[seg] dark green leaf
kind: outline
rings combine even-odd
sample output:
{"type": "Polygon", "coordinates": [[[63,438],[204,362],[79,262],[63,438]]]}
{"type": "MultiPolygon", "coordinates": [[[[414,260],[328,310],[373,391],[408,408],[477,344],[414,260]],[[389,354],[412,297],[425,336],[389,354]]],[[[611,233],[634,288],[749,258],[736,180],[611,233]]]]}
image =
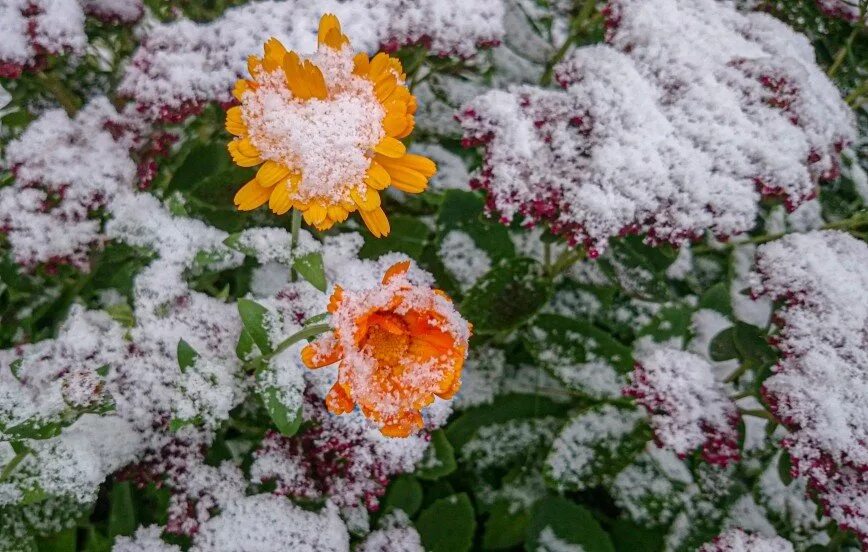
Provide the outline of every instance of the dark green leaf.
{"type": "Polygon", "coordinates": [[[184,372],[195,363],[199,356],[197,352],[183,339],[180,339],[177,346],[177,358],[180,369],[182,373],[184,372]]]}
{"type": "Polygon", "coordinates": [[[435,430],[431,436],[431,443],[426,452],[415,473],[420,479],[434,480],[449,474],[456,470],[456,464],[453,447],[448,440],[446,434],[443,430],[435,430]]]}
{"type": "Polygon", "coordinates": [[[247,360],[250,356],[252,354],[255,343],[246,329],[242,328],[235,351],[238,358],[242,360],[247,360]]]}
{"type": "Polygon", "coordinates": [[[240,298],[237,303],[239,312],[244,328],[252,340],[259,348],[263,353],[267,354],[271,352],[272,348],[267,329],[269,313],[265,307],[249,299],[240,298]]]}
{"type": "Polygon", "coordinates": [[[478,281],[468,292],[460,307],[461,312],[473,323],[475,332],[481,334],[502,332],[512,330],[529,319],[545,304],[552,292],[551,282],[543,277],[540,265],[531,259],[519,258],[500,262],[478,281]]]}
{"type": "Polygon", "coordinates": [[[316,252],[312,252],[297,258],[293,263],[293,267],[303,278],[320,291],[325,292],[327,285],[326,277],[321,253],[316,252]]]}
{"type": "Polygon", "coordinates": [[[384,514],[394,510],[403,510],[410,518],[418,511],[421,506],[423,498],[423,490],[421,485],[417,479],[411,475],[406,474],[395,478],[389,486],[387,491],[382,501],[382,509],[384,514]]]}
{"type": "Polygon", "coordinates": [[[376,259],[389,252],[399,252],[404,253],[414,259],[419,259],[425,246],[430,231],[426,225],[416,217],[401,215],[391,215],[390,220],[391,232],[387,237],[377,238],[367,232],[364,236],[365,242],[359,253],[360,257],[364,259],[376,259]]]}
{"type": "Polygon", "coordinates": [[[137,525],[132,493],[131,483],[127,482],[115,482],[112,487],[108,525],[109,536],[113,538],[119,535],[131,535],[136,529],[137,525]]]}
{"type": "Polygon", "coordinates": [[[516,508],[508,500],[499,500],[493,506],[489,516],[484,525],[483,538],[483,548],[487,550],[494,550],[512,548],[522,543],[525,539],[527,529],[531,514],[526,509],[516,508]]]}
{"type": "Polygon", "coordinates": [[[469,498],[466,493],[460,493],[436,501],[422,512],[415,524],[427,552],[467,552],[472,546],[476,525],[473,507],[469,498]]]}
{"type": "Polygon", "coordinates": [[[281,392],[277,387],[269,386],[261,390],[260,394],[267,411],[275,426],[282,435],[289,437],[295,435],[303,421],[302,410],[300,406],[291,411],[280,400],[281,392]]]}
{"type": "Polygon", "coordinates": [[[709,309],[714,310],[728,316],[732,316],[732,306],[729,288],[725,282],[718,282],[706,290],[701,296],[699,302],[699,308],[704,309],[709,309]]]}
{"type": "Polygon", "coordinates": [[[777,465],[779,477],[785,485],[789,485],[793,480],[791,459],[788,453],[784,451],[780,453],[779,459],[777,465]]]}
{"type": "Polygon", "coordinates": [[[550,549],[543,546],[545,537],[554,537],[569,544],[580,545],[585,552],[614,552],[614,547],[609,536],[589,511],[565,498],[556,496],[550,496],[539,501],[534,508],[528,528],[525,549],[529,552],[536,552],[540,549],[550,549]]]}
{"type": "Polygon", "coordinates": [[[688,340],[690,333],[693,308],[686,304],[662,307],[657,314],[652,318],[651,322],[638,332],[639,336],[651,336],[655,342],[663,342],[675,338],[679,338],[683,340],[688,340]]]}
{"type": "Polygon", "coordinates": [[[19,373],[23,360],[22,358],[18,358],[11,362],[9,366],[11,372],[13,376],[17,379],[19,379],[19,373]]]}
{"type": "Polygon", "coordinates": [[[609,530],[617,552],[658,552],[664,549],[664,541],[665,535],[661,529],[655,528],[651,529],[640,526],[626,519],[617,519],[609,530]]]}
{"type": "Polygon", "coordinates": [[[709,354],[712,360],[718,362],[738,358],[739,354],[734,341],[735,331],[735,327],[729,327],[718,333],[711,341],[709,345],[709,354]]]}
{"type": "Polygon", "coordinates": [[[495,261],[505,258],[509,258],[515,256],[515,247],[505,226],[484,216],[484,200],[478,193],[458,190],[448,190],[445,194],[437,217],[438,237],[437,244],[441,243],[443,238],[452,230],[458,230],[467,233],[478,247],[484,251],[495,261]]]}
{"type": "Polygon", "coordinates": [[[73,527],[45,537],[37,537],[36,541],[39,552],[76,552],[77,540],[77,529],[73,527]]]}
{"type": "Polygon", "coordinates": [[[40,419],[31,419],[15,426],[7,428],[3,432],[14,439],[35,439],[40,440],[52,438],[60,434],[63,426],[58,422],[46,422],[40,419]]]}

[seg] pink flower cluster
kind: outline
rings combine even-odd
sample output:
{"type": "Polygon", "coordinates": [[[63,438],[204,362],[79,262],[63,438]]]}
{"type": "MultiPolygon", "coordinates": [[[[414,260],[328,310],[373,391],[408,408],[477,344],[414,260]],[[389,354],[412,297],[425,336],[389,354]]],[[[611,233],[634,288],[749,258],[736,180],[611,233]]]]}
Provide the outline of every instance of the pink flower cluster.
{"type": "Polygon", "coordinates": [[[752,229],[759,211],[758,201],[762,196],[781,198],[790,210],[816,195],[818,181],[837,177],[840,149],[855,137],[854,116],[815,61],[809,42],[777,20],[761,13],[741,13],[728,4],[705,0],[616,0],[606,7],[608,46],[588,46],[576,50],[556,67],[555,76],[563,92],[525,85],[487,93],[468,102],[456,115],[464,131],[464,146],[484,146],[485,161],[471,185],[487,191],[489,211],[498,213],[505,224],[518,216],[527,227],[542,223],[573,245],[583,244],[593,257],[610,237],[634,233],[647,234],[649,241],[682,244],[710,232],[722,239],[752,229]]]}
{"type": "MultiPolygon", "coordinates": [[[[276,483],[275,493],[305,499],[327,498],[340,507],[353,507],[361,505],[372,511],[379,509],[379,501],[392,477],[412,469],[413,462],[402,461],[399,455],[392,455],[385,445],[391,445],[360,417],[354,415],[337,417],[327,412],[321,398],[309,393],[304,402],[304,418],[313,421],[313,426],[290,439],[272,431],[266,436],[259,450],[254,455],[254,463],[251,469],[252,480],[261,482],[272,481],[276,483]]],[[[421,451],[426,448],[429,436],[425,434],[408,438],[410,446],[421,451]]]]}
{"type": "Polygon", "coordinates": [[[792,234],[763,246],[758,251],[752,290],[755,295],[763,295],[784,302],[775,315],[781,328],[776,344],[783,356],[763,386],[764,397],[772,412],[791,432],[781,442],[791,456],[794,475],[806,476],[810,486],[823,504],[827,514],[842,527],[855,531],[868,546],[868,409],[864,399],[868,391],[868,271],[868,245],[843,232],[819,231],[806,234],[792,234]]]}
{"type": "Polygon", "coordinates": [[[722,467],[739,459],[738,413],[735,405],[727,396],[725,387],[714,378],[710,364],[699,355],[674,349],[657,349],[643,358],[635,365],[631,384],[624,389],[624,394],[633,398],[648,410],[656,442],[659,446],[671,449],[682,458],[701,447],[703,460],[722,467]]]}

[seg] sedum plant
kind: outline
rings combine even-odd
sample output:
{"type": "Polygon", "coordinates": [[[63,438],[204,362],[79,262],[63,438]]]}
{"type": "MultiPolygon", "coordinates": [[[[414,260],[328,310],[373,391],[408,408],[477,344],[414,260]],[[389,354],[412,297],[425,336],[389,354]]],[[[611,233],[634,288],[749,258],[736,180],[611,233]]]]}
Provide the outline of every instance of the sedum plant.
{"type": "Polygon", "coordinates": [[[857,0],[307,0],[0,0],[0,535],[0,551],[172,552],[295,551],[375,552],[560,551],[842,551],[868,548],[868,227],[865,146],[866,8],[857,0]]]}

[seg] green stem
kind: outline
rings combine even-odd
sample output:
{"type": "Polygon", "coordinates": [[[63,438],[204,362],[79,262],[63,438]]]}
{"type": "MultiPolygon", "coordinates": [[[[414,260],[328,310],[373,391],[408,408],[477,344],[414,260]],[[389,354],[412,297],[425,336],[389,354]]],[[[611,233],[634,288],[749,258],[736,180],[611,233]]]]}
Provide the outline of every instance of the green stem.
{"type": "Polygon", "coordinates": [[[861,25],[856,25],[846,41],[837,52],[832,64],[826,74],[831,78],[834,77],[843,64],[847,54],[852,47],[852,44],[858,34],[861,30],[861,25]]]}
{"type": "Polygon", "coordinates": [[[748,416],[760,418],[765,419],[771,421],[776,421],[773,415],[767,411],[762,409],[739,409],[739,413],[743,416],[748,416]]]}
{"type": "Polygon", "coordinates": [[[294,334],[288,337],[277,346],[272,353],[261,356],[262,361],[267,361],[275,357],[280,354],[288,348],[302,340],[324,333],[332,329],[329,324],[319,324],[306,327],[294,334]]]}
{"type": "Polygon", "coordinates": [[[725,383],[731,383],[737,379],[747,371],[750,365],[748,362],[743,363],[728,376],[724,380],[725,383]]]}
{"type": "Polygon", "coordinates": [[[549,276],[552,278],[567,270],[576,262],[584,258],[585,256],[585,250],[580,248],[575,250],[565,249],[559,256],[552,265],[549,271],[549,276]]]}
{"type": "MultiPolygon", "coordinates": [[[[298,245],[299,234],[301,223],[301,211],[293,208],[291,218],[291,247],[290,256],[292,257],[298,245]]],[[[298,277],[296,270],[291,267],[290,274],[290,278],[292,282],[297,281],[298,277]]]]}
{"type": "Polygon", "coordinates": [[[6,481],[8,477],[10,477],[18,466],[26,457],[29,453],[29,450],[25,449],[17,453],[9,463],[5,466],[0,474],[0,483],[6,481]]]}
{"type": "Polygon", "coordinates": [[[78,111],[82,102],[56,75],[42,72],[37,75],[37,77],[43,85],[53,96],[64,109],[69,117],[74,117],[78,111]]]}

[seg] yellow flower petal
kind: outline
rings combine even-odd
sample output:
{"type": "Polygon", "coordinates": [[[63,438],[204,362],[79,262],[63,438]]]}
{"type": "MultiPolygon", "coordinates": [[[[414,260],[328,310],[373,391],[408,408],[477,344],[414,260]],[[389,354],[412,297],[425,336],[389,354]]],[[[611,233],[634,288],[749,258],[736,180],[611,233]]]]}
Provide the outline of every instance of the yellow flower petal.
{"type": "Polygon", "coordinates": [[[243,211],[247,211],[255,209],[262,205],[268,200],[271,193],[271,189],[263,187],[254,179],[243,186],[234,196],[234,202],[238,209],[243,211]]]}
{"type": "Polygon", "coordinates": [[[367,227],[375,237],[384,237],[388,235],[390,231],[390,226],[387,218],[382,208],[378,208],[371,211],[366,211],[360,210],[359,212],[364,222],[367,227]]]}
{"type": "Polygon", "coordinates": [[[389,174],[381,165],[374,161],[372,161],[367,173],[366,184],[376,190],[382,190],[388,187],[391,182],[391,178],[389,174]]]}
{"type": "Polygon", "coordinates": [[[247,139],[236,139],[228,144],[228,150],[234,162],[241,167],[252,167],[257,165],[262,162],[259,156],[259,152],[251,145],[247,139]]]}
{"type": "Polygon", "coordinates": [[[405,129],[394,137],[398,139],[402,139],[408,136],[412,132],[415,125],[415,119],[412,114],[408,114],[406,118],[407,123],[405,129]]]}
{"type": "Polygon", "coordinates": [[[257,173],[256,176],[257,181],[264,187],[272,187],[280,181],[285,179],[290,174],[290,170],[282,165],[273,161],[266,161],[260,168],[257,173]]]}
{"type": "Polygon", "coordinates": [[[249,74],[254,78],[258,72],[261,65],[261,59],[254,55],[249,55],[247,61],[247,65],[249,74]]]}
{"type": "Polygon", "coordinates": [[[247,128],[242,117],[242,110],[240,106],[235,106],[228,109],[226,113],[226,120],[225,127],[228,132],[236,136],[244,136],[247,132],[247,128]]]}
{"type": "Polygon", "coordinates": [[[389,159],[383,160],[390,165],[394,165],[403,166],[418,172],[427,177],[433,176],[437,172],[436,164],[430,159],[420,155],[409,153],[402,157],[394,159],[389,159]]]}
{"type": "Polygon", "coordinates": [[[249,82],[244,79],[240,79],[236,81],[232,94],[234,98],[240,102],[243,100],[243,96],[245,92],[249,89],[249,82]]]}
{"type": "Polygon", "coordinates": [[[393,158],[399,158],[406,154],[406,148],[404,144],[398,140],[387,136],[382,139],[380,143],[375,146],[374,151],[386,157],[393,158]]]}
{"type": "Polygon", "coordinates": [[[376,83],[380,78],[389,69],[389,55],[385,53],[381,52],[374,56],[370,63],[369,72],[369,78],[376,83]]]}
{"type": "Polygon", "coordinates": [[[264,44],[264,52],[263,65],[267,71],[272,71],[280,67],[287,52],[287,50],[284,46],[278,39],[272,37],[264,44]]]}
{"type": "Polygon", "coordinates": [[[313,97],[323,100],[327,98],[328,93],[322,72],[317,66],[307,59],[304,63],[304,69],[308,86],[312,97],[313,97]]]}
{"type": "Polygon", "coordinates": [[[376,159],[390,175],[392,180],[391,185],[400,190],[409,193],[419,193],[427,188],[428,178],[422,173],[402,164],[393,162],[393,159],[387,159],[380,157],[376,159]]]}
{"type": "Polygon", "coordinates": [[[370,63],[369,58],[366,52],[360,52],[355,55],[354,60],[354,68],[353,73],[360,76],[366,75],[368,72],[370,67],[370,63]]]}
{"type": "Polygon", "coordinates": [[[328,46],[334,49],[339,49],[345,44],[349,42],[348,38],[342,34],[340,22],[336,16],[332,14],[324,14],[320,21],[318,33],[318,44],[328,46]]]}
{"type": "Polygon", "coordinates": [[[328,218],[335,222],[342,222],[347,219],[349,214],[347,210],[338,205],[328,205],[327,210],[328,218]]]}
{"type": "Polygon", "coordinates": [[[307,81],[304,69],[298,55],[294,52],[288,52],[284,58],[283,65],[287,84],[294,96],[302,100],[310,99],[311,95],[311,91],[307,81]]]}
{"type": "Polygon", "coordinates": [[[407,125],[408,121],[406,115],[398,113],[394,113],[392,114],[387,114],[384,118],[382,124],[383,124],[383,128],[388,136],[394,137],[403,132],[407,125]]]}
{"type": "Polygon", "coordinates": [[[381,103],[385,103],[387,100],[397,87],[397,82],[394,76],[390,74],[388,74],[379,79],[374,86],[374,92],[381,103]]]}
{"type": "Polygon", "coordinates": [[[354,189],[350,191],[350,195],[361,211],[370,211],[379,207],[380,207],[381,201],[378,191],[366,186],[360,191],[354,189]]]}
{"type": "Polygon", "coordinates": [[[269,199],[269,207],[271,211],[278,215],[284,214],[292,207],[292,201],[290,195],[290,184],[285,180],[280,182],[279,182],[274,186],[269,199]]]}
{"type": "Polygon", "coordinates": [[[303,216],[306,222],[311,225],[316,225],[322,222],[327,217],[327,211],[325,207],[322,203],[312,202],[303,213],[303,216]]]}

